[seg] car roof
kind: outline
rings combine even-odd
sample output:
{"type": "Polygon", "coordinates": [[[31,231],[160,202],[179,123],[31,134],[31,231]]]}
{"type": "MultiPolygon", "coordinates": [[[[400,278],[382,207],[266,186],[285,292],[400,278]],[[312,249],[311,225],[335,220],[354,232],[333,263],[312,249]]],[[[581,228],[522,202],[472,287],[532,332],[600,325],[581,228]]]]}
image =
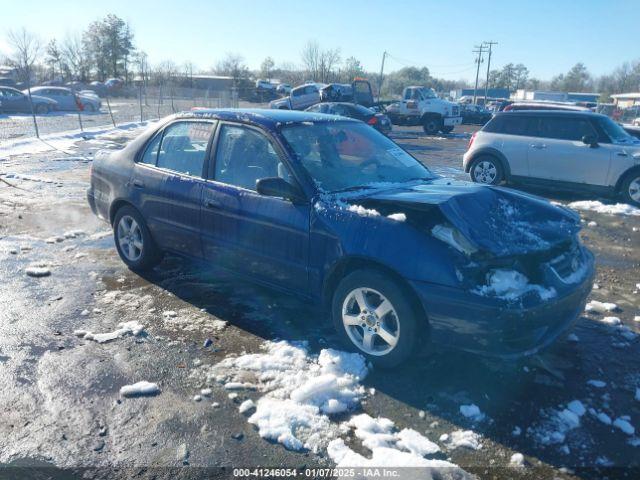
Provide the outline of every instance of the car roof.
{"type": "Polygon", "coordinates": [[[512,116],[516,115],[533,116],[539,116],[543,115],[546,116],[567,117],[584,116],[596,118],[606,117],[607,116],[590,111],[572,110],[550,110],[538,109],[536,110],[520,110],[501,112],[496,113],[494,117],[503,116],[512,116]]]}
{"type": "Polygon", "coordinates": [[[356,121],[339,116],[310,112],[274,109],[200,109],[196,110],[178,113],[175,117],[184,118],[210,118],[220,120],[237,121],[259,125],[268,128],[274,128],[282,124],[291,124],[307,122],[350,121],[356,121]]]}

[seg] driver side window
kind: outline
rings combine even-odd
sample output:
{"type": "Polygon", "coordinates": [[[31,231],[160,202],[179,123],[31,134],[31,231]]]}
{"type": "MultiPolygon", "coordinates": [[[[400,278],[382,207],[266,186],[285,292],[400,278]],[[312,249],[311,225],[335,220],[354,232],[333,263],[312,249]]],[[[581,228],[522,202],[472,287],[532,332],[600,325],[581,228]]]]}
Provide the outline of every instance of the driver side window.
{"type": "Polygon", "coordinates": [[[271,177],[280,177],[290,182],[291,176],[287,168],[280,160],[279,156],[268,138],[256,130],[239,126],[223,125],[220,132],[215,160],[215,180],[224,183],[255,191],[258,180],[271,177]]]}

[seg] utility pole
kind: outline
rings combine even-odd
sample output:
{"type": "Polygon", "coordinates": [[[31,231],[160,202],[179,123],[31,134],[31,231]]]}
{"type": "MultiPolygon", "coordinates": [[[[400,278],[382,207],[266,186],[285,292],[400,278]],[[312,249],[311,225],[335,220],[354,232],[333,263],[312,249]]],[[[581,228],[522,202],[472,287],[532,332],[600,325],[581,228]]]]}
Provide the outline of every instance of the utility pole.
{"type": "Polygon", "coordinates": [[[489,41],[484,44],[488,46],[488,60],[486,74],[485,92],[484,99],[484,105],[486,108],[488,92],[489,84],[490,65],[492,53],[492,47],[493,45],[497,45],[498,43],[493,41],[489,41]]]}
{"type": "Polygon", "coordinates": [[[476,50],[472,52],[478,54],[477,60],[476,58],[477,68],[476,77],[474,91],[473,104],[476,105],[477,99],[477,92],[478,86],[479,72],[480,64],[483,62],[482,55],[485,52],[484,47],[484,43],[479,46],[475,46],[476,50]]]}
{"type": "Polygon", "coordinates": [[[378,104],[380,101],[381,90],[383,79],[383,75],[385,60],[387,53],[385,50],[383,53],[381,67],[379,80],[378,91],[378,104]]]}

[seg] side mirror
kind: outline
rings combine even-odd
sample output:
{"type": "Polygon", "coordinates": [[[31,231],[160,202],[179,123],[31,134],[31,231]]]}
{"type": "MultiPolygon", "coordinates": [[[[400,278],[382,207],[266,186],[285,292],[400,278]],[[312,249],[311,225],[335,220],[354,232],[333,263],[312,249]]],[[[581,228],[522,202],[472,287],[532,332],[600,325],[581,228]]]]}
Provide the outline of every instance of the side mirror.
{"type": "Polygon", "coordinates": [[[298,203],[304,201],[304,196],[297,187],[279,177],[270,177],[257,180],[256,189],[259,194],[267,196],[284,198],[293,202],[298,203]]]}
{"type": "Polygon", "coordinates": [[[596,147],[598,146],[597,139],[594,135],[584,135],[582,138],[582,142],[587,145],[588,145],[592,148],[596,147]]]}

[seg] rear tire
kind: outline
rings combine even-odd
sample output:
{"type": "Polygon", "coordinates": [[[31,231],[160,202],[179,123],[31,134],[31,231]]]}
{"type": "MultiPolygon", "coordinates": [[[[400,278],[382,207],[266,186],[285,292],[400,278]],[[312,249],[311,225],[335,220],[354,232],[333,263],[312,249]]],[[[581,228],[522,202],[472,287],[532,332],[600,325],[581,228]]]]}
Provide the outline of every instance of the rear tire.
{"type": "Polygon", "coordinates": [[[332,301],[332,315],[334,326],[342,341],[352,349],[363,355],[375,365],[384,368],[394,367],[406,361],[414,352],[418,337],[417,332],[418,318],[405,290],[388,276],[374,270],[365,269],[354,271],[342,279],[335,290],[332,301]]]}
{"type": "Polygon", "coordinates": [[[422,122],[424,132],[428,135],[436,135],[443,127],[441,118],[436,116],[428,116],[423,119],[423,124],[422,122]]]}
{"type": "Polygon", "coordinates": [[[127,205],[120,208],[116,213],[113,224],[114,235],[114,239],[118,253],[123,261],[131,270],[138,271],[144,271],[149,270],[159,264],[163,256],[152,237],[141,214],[132,207],[127,205]]]}
{"type": "Polygon", "coordinates": [[[627,175],[622,183],[620,194],[621,193],[622,198],[625,202],[637,207],[640,207],[640,170],[635,170],[627,175]]]}
{"type": "Polygon", "coordinates": [[[474,160],[470,168],[470,175],[473,182],[489,185],[499,185],[504,179],[504,172],[500,161],[494,157],[489,155],[484,155],[474,160]]]}

